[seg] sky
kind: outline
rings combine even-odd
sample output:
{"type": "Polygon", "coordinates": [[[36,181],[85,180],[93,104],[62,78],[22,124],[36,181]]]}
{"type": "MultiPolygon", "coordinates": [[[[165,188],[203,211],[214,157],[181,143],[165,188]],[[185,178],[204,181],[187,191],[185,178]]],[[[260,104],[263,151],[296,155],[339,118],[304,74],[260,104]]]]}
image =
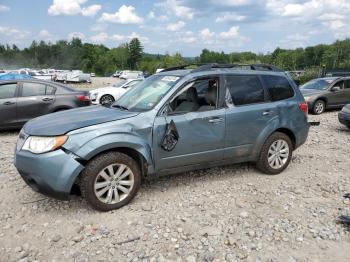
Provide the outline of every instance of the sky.
{"type": "Polygon", "coordinates": [[[184,56],[198,56],[204,47],[211,50],[229,52],[252,51],[258,53],[265,53],[273,51],[276,47],[293,49],[299,47],[304,47],[322,43],[329,44],[338,39],[344,39],[350,36],[350,0],[192,0],[126,0],[106,0],[102,1],[90,0],[0,0],[0,43],[6,43],[15,44],[22,48],[30,45],[33,40],[43,40],[52,42],[62,39],[68,40],[74,37],[79,37],[85,42],[103,44],[109,47],[115,47],[130,40],[134,37],[138,37],[142,42],[145,52],[159,54],[180,52],[184,56]]]}

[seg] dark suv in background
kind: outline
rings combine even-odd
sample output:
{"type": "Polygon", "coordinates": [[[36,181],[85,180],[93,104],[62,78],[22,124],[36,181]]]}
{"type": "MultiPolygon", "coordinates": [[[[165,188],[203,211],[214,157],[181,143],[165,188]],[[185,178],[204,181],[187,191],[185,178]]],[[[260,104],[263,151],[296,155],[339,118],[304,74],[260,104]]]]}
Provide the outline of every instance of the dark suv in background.
{"type": "Polygon", "coordinates": [[[87,91],[78,91],[61,84],[52,82],[27,79],[29,80],[16,80],[0,81],[0,130],[5,130],[19,128],[23,126],[30,119],[46,114],[78,107],[86,106],[90,105],[89,95],[87,91]]]}
{"type": "Polygon", "coordinates": [[[126,93],[109,107],[99,106],[77,109],[45,116],[29,121],[20,132],[15,159],[15,165],[23,178],[34,190],[62,199],[67,199],[74,184],[80,188],[83,197],[96,209],[104,211],[115,209],[125,205],[135,196],[140,187],[142,177],[148,177],[241,162],[255,162],[259,170],[272,175],[280,173],[289,165],[293,151],[306,141],[309,129],[307,118],[307,104],[295,83],[283,72],[271,66],[263,65],[253,65],[245,66],[212,64],[189,69],[184,66],[165,70],[150,77],[126,93]]]}
{"type": "Polygon", "coordinates": [[[299,87],[304,97],[308,104],[310,111],[315,114],[321,114],[327,109],[337,108],[341,108],[346,104],[350,103],[350,77],[325,77],[312,80],[299,87]]]}

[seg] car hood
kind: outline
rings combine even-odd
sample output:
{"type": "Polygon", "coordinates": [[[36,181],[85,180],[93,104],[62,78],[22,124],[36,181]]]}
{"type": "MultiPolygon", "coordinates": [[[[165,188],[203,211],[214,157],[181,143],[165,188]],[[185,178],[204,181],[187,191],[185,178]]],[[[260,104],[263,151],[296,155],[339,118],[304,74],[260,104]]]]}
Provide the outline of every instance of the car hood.
{"type": "Polygon", "coordinates": [[[68,110],[66,111],[54,113],[36,118],[26,123],[23,129],[25,133],[29,135],[42,136],[53,136],[62,135],[73,130],[89,126],[103,123],[132,117],[137,115],[137,112],[131,112],[120,110],[116,108],[112,108],[101,106],[90,106],[81,108],[68,110]]]}
{"type": "Polygon", "coordinates": [[[309,96],[318,94],[323,93],[327,90],[323,90],[307,89],[300,89],[300,90],[304,97],[305,96],[309,96]]]}

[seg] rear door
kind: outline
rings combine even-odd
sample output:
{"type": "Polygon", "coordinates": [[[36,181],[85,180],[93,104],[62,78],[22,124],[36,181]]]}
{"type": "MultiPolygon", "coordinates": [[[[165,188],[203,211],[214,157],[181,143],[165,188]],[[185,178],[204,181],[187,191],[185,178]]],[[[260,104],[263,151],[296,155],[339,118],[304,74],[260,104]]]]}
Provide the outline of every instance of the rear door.
{"type": "Polygon", "coordinates": [[[268,96],[267,92],[264,88],[258,75],[225,75],[226,99],[227,108],[226,112],[225,152],[223,156],[227,159],[232,158],[237,160],[241,158],[245,159],[250,156],[259,136],[273,118],[277,116],[277,108],[271,103],[267,103],[268,96]]]}
{"type": "Polygon", "coordinates": [[[15,127],[18,126],[16,118],[17,112],[16,113],[17,103],[17,94],[18,90],[16,81],[11,83],[0,84],[0,88],[0,127],[7,128],[15,127]]]}
{"type": "Polygon", "coordinates": [[[46,89],[47,85],[42,83],[36,82],[21,82],[20,90],[17,105],[17,117],[19,122],[24,123],[33,118],[49,113],[48,110],[54,101],[54,95],[50,94],[46,95],[46,89]]]}

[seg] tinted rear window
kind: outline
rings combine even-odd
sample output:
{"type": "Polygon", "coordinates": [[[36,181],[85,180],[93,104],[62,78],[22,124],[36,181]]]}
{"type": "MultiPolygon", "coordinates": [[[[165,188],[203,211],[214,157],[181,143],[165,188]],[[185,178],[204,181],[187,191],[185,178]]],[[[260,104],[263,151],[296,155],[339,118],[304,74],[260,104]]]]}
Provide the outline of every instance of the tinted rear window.
{"type": "Polygon", "coordinates": [[[232,97],[232,100],[235,105],[244,105],[264,102],[264,90],[257,76],[248,75],[244,76],[226,76],[226,86],[229,90],[232,97]]]}
{"type": "Polygon", "coordinates": [[[271,101],[278,101],[282,100],[287,99],[294,96],[294,91],[287,79],[285,77],[268,75],[267,75],[262,76],[262,77],[271,97],[271,101]]]}

